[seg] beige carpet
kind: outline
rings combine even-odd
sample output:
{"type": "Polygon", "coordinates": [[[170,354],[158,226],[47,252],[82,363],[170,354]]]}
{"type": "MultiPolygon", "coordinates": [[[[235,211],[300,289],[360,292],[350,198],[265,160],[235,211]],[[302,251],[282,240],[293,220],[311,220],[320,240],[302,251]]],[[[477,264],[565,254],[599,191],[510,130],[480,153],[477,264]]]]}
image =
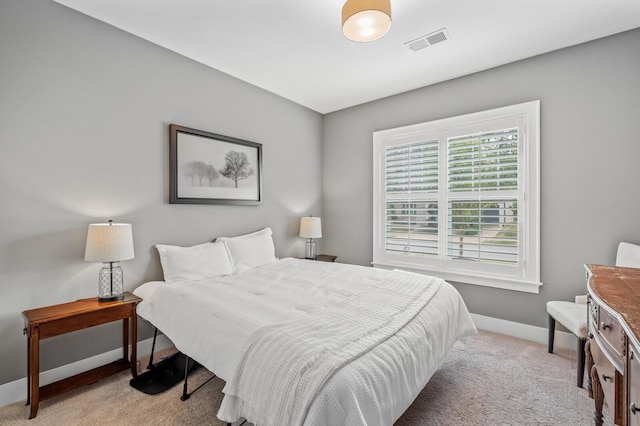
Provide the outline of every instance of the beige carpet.
{"type": "MultiPolygon", "coordinates": [[[[575,351],[560,351],[555,354],[548,354],[544,345],[488,332],[483,332],[467,340],[466,346],[457,342],[445,361],[413,404],[397,422],[397,426],[420,425],[592,425],[593,402],[587,397],[587,390],[575,387],[575,351]]],[[[93,385],[41,403],[37,419],[27,420],[29,409],[21,402],[0,409],[0,425],[93,425],[225,425],[214,417],[222,397],[221,390],[224,383],[218,379],[213,380],[185,402],[180,401],[181,384],[160,395],[148,396],[128,386],[130,377],[126,371],[93,385]]],[[[196,386],[212,374],[201,368],[190,377],[190,385],[196,386]]],[[[142,359],[140,365],[146,365],[142,359]]]]}

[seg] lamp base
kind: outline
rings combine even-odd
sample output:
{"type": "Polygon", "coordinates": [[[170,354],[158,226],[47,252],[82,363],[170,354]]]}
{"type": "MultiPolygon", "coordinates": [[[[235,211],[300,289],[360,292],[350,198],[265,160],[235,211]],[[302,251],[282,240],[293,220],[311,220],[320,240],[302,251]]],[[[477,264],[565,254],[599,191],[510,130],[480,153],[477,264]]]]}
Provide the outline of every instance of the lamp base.
{"type": "Polygon", "coordinates": [[[316,243],[311,238],[306,242],[305,247],[305,259],[315,260],[317,256],[316,243]]]}
{"type": "Polygon", "coordinates": [[[114,301],[123,300],[124,298],[124,294],[119,294],[121,295],[104,296],[98,297],[98,301],[101,302],[114,301]]]}
{"type": "Polygon", "coordinates": [[[99,291],[98,300],[101,302],[121,300],[124,300],[123,281],[123,270],[118,264],[118,262],[105,262],[105,266],[100,270],[99,277],[99,291]]]}

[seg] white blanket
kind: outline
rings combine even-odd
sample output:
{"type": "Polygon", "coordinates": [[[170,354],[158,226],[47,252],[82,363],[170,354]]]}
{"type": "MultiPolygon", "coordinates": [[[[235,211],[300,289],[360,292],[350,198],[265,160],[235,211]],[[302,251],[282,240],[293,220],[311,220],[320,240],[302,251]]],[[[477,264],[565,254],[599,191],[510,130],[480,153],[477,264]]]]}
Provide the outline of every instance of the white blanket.
{"type": "Polygon", "coordinates": [[[225,396],[218,414],[220,419],[230,422],[235,421],[243,415],[257,424],[274,425],[302,425],[309,407],[325,383],[344,365],[354,360],[386,340],[413,319],[434,295],[442,283],[440,279],[395,270],[386,281],[335,304],[321,306],[303,318],[264,327],[252,335],[245,346],[243,355],[233,376],[224,389],[225,396]]]}
{"type": "MultiPolygon", "coordinates": [[[[320,305],[335,304],[388,280],[392,271],[349,265],[293,259],[282,259],[275,263],[234,276],[175,285],[153,282],[144,284],[133,292],[144,299],[138,306],[138,314],[155,325],[182,351],[226,381],[230,380],[242,355],[242,347],[253,333],[264,326],[306,317],[320,305]]],[[[450,284],[443,282],[429,303],[404,327],[388,339],[345,366],[327,381],[309,408],[304,426],[335,424],[364,425],[391,425],[409,406],[441,363],[455,341],[475,333],[475,327],[459,294],[450,284]]]]}

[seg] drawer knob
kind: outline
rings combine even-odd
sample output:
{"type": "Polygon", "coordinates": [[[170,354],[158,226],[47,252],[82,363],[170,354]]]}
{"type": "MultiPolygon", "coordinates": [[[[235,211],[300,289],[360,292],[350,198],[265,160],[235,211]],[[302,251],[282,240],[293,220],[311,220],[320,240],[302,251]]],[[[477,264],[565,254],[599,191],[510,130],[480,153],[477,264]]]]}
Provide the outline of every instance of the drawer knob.
{"type": "Polygon", "coordinates": [[[601,328],[604,330],[611,329],[611,325],[604,322],[601,323],[601,328]]]}
{"type": "Polygon", "coordinates": [[[640,412],[640,409],[636,407],[635,403],[631,403],[630,407],[631,413],[635,415],[639,410],[640,412]]]}
{"type": "Polygon", "coordinates": [[[594,337],[593,333],[589,333],[589,339],[593,339],[594,337]]]}
{"type": "Polygon", "coordinates": [[[604,381],[613,381],[613,378],[610,376],[603,374],[602,377],[604,381]]]}

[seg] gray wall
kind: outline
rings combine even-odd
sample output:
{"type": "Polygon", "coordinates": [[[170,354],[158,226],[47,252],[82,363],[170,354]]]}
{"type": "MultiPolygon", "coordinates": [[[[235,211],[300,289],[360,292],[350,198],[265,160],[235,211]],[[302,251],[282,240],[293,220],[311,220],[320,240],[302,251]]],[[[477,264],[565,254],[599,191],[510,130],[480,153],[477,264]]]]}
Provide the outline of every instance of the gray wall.
{"type": "Polygon", "coordinates": [[[618,241],[640,242],[640,142],[637,127],[640,114],[640,29],[632,31],[543,55],[486,71],[329,114],[324,117],[323,163],[323,227],[325,251],[339,256],[340,261],[368,265],[372,260],[372,132],[412,124],[534,100],[541,99],[541,277],[544,284],[539,295],[455,283],[472,313],[546,327],[545,301],[556,299],[571,300],[575,294],[585,294],[583,263],[613,264],[618,241]]]}
{"type": "MultiPolygon", "coordinates": [[[[112,219],[133,224],[136,258],[122,263],[127,291],[147,280],[163,278],[154,245],[158,243],[188,245],[204,242],[222,235],[234,235],[271,225],[278,256],[303,255],[305,242],[297,237],[299,217],[306,214],[321,215],[321,150],[322,118],[319,114],[47,0],[1,0],[0,11],[0,303],[0,384],[26,376],[26,342],[21,315],[23,310],[97,295],[97,276],[101,265],[82,261],[88,223],[112,219]],[[168,205],[168,125],[174,123],[264,144],[264,206],[168,205]]],[[[42,371],[118,347],[120,326],[115,324],[42,341],[42,371]]],[[[142,323],[140,339],[150,336],[150,326],[142,323]]]]}

